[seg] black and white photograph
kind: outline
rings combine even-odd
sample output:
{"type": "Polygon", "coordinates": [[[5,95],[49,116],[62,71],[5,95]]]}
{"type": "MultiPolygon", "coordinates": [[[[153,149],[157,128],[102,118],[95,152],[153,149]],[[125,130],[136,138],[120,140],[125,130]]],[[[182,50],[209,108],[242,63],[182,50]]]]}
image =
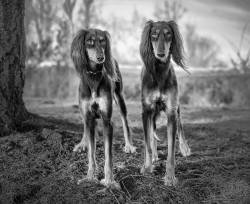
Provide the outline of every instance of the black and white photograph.
{"type": "Polygon", "coordinates": [[[165,204],[250,204],[250,0],[0,0],[0,204],[165,204]]]}

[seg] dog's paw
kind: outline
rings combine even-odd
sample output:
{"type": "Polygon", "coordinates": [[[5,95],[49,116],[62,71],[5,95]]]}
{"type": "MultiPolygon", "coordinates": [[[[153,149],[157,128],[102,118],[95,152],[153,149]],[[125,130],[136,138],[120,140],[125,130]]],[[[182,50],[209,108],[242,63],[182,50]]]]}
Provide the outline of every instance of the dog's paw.
{"type": "Polygon", "coordinates": [[[153,155],[152,158],[152,163],[154,163],[158,161],[159,161],[159,159],[158,155],[153,155]]]}
{"type": "Polygon", "coordinates": [[[167,164],[166,169],[166,173],[164,179],[164,184],[168,186],[176,186],[177,182],[177,180],[175,176],[175,171],[174,166],[167,164]]]}
{"type": "Polygon", "coordinates": [[[183,156],[186,157],[191,155],[191,151],[186,141],[185,141],[181,139],[179,145],[180,151],[183,156]]]}
{"type": "Polygon", "coordinates": [[[81,183],[88,182],[92,182],[99,183],[99,182],[96,176],[93,175],[89,176],[87,174],[87,176],[83,178],[78,180],[77,183],[79,186],[81,183]]]}
{"type": "Polygon", "coordinates": [[[84,152],[88,149],[87,148],[86,144],[82,143],[78,143],[77,146],[76,144],[73,150],[73,152],[84,152]]]}
{"type": "Polygon", "coordinates": [[[167,186],[176,186],[178,182],[178,179],[174,176],[176,175],[169,175],[167,174],[164,178],[164,184],[167,186]]]}
{"type": "Polygon", "coordinates": [[[136,147],[130,144],[126,144],[124,148],[124,152],[127,153],[135,153],[136,151],[136,147]]]}
{"type": "Polygon", "coordinates": [[[100,183],[108,188],[115,189],[119,189],[117,190],[121,189],[121,188],[120,184],[115,181],[116,180],[106,179],[102,179],[100,182],[100,183]]]}
{"type": "Polygon", "coordinates": [[[147,166],[143,165],[140,171],[140,173],[144,175],[149,174],[151,174],[153,172],[154,168],[154,166],[153,165],[147,166]]]}

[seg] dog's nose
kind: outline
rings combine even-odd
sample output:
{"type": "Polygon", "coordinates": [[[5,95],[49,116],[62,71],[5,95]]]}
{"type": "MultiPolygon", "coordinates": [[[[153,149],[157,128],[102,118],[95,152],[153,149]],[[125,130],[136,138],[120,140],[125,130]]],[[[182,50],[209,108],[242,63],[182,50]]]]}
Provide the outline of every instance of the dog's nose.
{"type": "Polygon", "coordinates": [[[102,55],[101,57],[97,57],[97,60],[101,62],[102,60],[103,62],[104,58],[102,55]]]}
{"type": "Polygon", "coordinates": [[[162,58],[163,57],[166,55],[164,53],[160,53],[158,54],[157,55],[157,56],[162,58]]]}

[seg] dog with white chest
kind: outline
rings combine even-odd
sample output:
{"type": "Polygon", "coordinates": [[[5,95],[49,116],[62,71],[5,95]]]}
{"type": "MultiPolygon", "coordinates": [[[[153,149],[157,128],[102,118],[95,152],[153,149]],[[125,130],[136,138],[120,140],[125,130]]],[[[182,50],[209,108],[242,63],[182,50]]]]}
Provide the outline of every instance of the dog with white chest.
{"type": "Polygon", "coordinates": [[[157,147],[157,140],[159,140],[155,132],[156,130],[156,121],[162,111],[167,114],[167,132],[166,137],[168,141],[168,154],[166,166],[165,184],[171,186],[176,185],[177,181],[175,174],[175,144],[176,134],[179,138],[179,145],[181,153],[185,156],[190,155],[190,149],[184,136],[180,115],[180,108],[178,96],[178,90],[177,79],[171,62],[171,58],[179,66],[185,69],[185,66],[183,60],[183,48],[181,36],[177,24],[173,21],[166,22],[164,21],[152,22],[154,21],[148,21],[143,29],[140,46],[140,53],[144,65],[141,76],[141,91],[142,113],[142,117],[144,132],[144,140],[145,144],[144,155],[144,164],[141,169],[141,173],[151,173],[153,170],[153,163],[158,160],[157,147]]]}
{"type": "Polygon", "coordinates": [[[96,170],[97,168],[95,155],[96,147],[95,129],[96,127],[96,119],[101,119],[103,122],[103,131],[105,152],[104,179],[100,182],[108,187],[114,187],[118,188],[119,185],[115,181],[113,177],[112,149],[113,131],[113,126],[111,120],[113,107],[112,106],[113,98],[114,98],[119,107],[123,126],[125,142],[124,152],[129,153],[133,153],[137,150],[133,145],[127,118],[127,109],[122,92],[123,88],[122,79],[118,64],[113,57],[111,53],[110,41],[108,32],[96,29],[90,29],[86,30],[80,30],[73,40],[71,47],[71,56],[77,72],[80,78],[79,93],[79,106],[84,126],[84,130],[81,142],[75,146],[73,151],[77,152],[88,149],[88,171],[87,176],[84,180],[96,180],[96,170]]]}

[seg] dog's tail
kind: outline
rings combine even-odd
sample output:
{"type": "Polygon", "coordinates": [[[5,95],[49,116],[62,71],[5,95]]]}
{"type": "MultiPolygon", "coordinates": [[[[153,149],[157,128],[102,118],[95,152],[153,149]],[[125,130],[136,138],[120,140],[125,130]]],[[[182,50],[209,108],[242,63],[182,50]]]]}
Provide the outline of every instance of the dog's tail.
{"type": "Polygon", "coordinates": [[[177,110],[177,132],[179,140],[179,145],[180,151],[181,153],[184,157],[189,156],[191,155],[191,151],[189,147],[185,138],[184,132],[183,130],[183,126],[181,121],[180,112],[180,105],[177,110]]]}

